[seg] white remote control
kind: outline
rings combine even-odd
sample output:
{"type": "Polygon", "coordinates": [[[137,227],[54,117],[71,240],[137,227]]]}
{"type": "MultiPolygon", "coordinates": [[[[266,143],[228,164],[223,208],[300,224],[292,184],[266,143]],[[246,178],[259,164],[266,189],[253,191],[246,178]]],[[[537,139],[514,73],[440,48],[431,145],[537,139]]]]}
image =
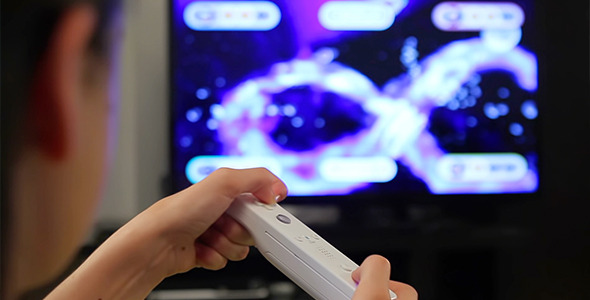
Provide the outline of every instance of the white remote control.
{"type": "MultiPolygon", "coordinates": [[[[335,248],[286,210],[279,205],[268,205],[260,202],[257,198],[250,194],[243,194],[236,199],[227,212],[231,216],[248,230],[255,240],[255,245],[265,258],[316,300],[330,300],[351,299],[353,295],[357,285],[351,278],[351,273],[359,266],[335,248]]],[[[390,291],[391,299],[397,299],[396,294],[390,291]]]]}

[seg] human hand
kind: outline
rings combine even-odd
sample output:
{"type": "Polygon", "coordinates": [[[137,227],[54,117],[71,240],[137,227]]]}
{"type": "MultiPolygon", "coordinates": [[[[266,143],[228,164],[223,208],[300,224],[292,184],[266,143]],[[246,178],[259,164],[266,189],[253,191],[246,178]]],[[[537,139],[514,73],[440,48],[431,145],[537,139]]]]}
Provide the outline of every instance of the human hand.
{"type": "Polygon", "coordinates": [[[389,289],[395,292],[398,300],[418,300],[418,295],[415,289],[409,285],[399,282],[389,280],[390,274],[390,264],[388,260],[381,256],[376,255],[372,255],[365,260],[358,269],[352,273],[353,280],[359,284],[352,300],[390,300],[389,289]]]}
{"type": "Polygon", "coordinates": [[[245,193],[251,193],[261,201],[270,204],[285,198],[288,190],[283,182],[266,169],[261,168],[242,170],[222,168],[212,173],[202,181],[178,193],[160,200],[127,223],[110,237],[73,273],[50,294],[46,299],[144,299],[154,287],[166,277],[198,267],[214,270],[223,268],[229,260],[239,260],[246,257],[253,240],[245,229],[225,212],[238,195],[245,193]]]}
{"type": "Polygon", "coordinates": [[[249,247],[255,243],[245,228],[228,215],[224,213],[236,197],[244,193],[251,193],[261,201],[270,204],[280,201],[286,197],[287,189],[283,182],[266,169],[261,168],[242,170],[223,168],[214,172],[202,181],[180,192],[162,200],[152,206],[144,213],[148,216],[135,218],[150,223],[157,222],[159,234],[168,246],[167,261],[163,264],[168,267],[167,276],[186,271],[196,267],[200,267],[212,270],[217,270],[223,268],[228,260],[235,261],[243,259],[248,255],[249,247]]]}

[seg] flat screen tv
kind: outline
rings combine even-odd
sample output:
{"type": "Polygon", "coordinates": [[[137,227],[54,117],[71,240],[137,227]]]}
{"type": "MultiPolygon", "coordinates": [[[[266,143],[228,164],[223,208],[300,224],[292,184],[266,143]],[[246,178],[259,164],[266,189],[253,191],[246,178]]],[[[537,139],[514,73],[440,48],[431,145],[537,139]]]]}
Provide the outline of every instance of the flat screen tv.
{"type": "Polygon", "coordinates": [[[284,180],[292,196],[311,199],[351,196],[366,197],[387,195],[534,194],[539,188],[539,114],[538,35],[533,21],[535,10],[534,1],[467,1],[397,0],[336,1],[328,0],[216,1],[172,0],[171,10],[170,51],[172,180],[175,190],[200,181],[218,167],[248,168],[265,166],[284,180]]]}

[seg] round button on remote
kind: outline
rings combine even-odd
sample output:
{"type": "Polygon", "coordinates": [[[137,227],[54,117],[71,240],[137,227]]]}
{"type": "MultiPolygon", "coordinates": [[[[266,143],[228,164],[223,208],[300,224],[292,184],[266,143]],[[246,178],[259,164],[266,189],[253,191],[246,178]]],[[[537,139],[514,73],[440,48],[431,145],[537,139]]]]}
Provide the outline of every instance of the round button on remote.
{"type": "Polygon", "coordinates": [[[289,224],[291,223],[291,219],[288,217],[282,214],[278,214],[276,217],[279,221],[285,224],[289,224]]]}

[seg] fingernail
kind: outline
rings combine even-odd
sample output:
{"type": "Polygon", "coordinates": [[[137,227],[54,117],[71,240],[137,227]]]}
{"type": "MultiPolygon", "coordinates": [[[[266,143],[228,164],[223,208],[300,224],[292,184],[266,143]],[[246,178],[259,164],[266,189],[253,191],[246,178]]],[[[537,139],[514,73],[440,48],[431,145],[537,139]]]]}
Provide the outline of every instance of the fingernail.
{"type": "Polygon", "coordinates": [[[280,200],[285,198],[286,194],[285,186],[282,182],[278,182],[278,183],[273,184],[271,188],[272,195],[274,195],[274,202],[279,202],[280,200]]]}

